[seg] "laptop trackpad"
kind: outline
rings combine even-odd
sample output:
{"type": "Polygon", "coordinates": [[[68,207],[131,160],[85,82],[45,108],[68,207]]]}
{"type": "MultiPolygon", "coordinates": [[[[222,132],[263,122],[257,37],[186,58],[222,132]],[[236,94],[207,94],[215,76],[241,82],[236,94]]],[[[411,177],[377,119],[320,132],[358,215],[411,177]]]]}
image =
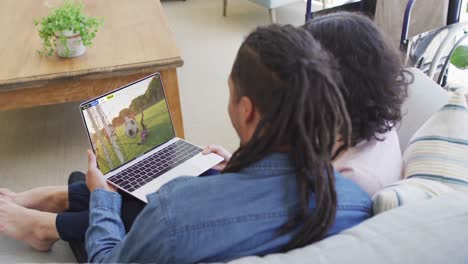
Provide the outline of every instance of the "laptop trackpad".
{"type": "Polygon", "coordinates": [[[145,202],[147,202],[146,195],[156,192],[160,188],[165,184],[170,181],[178,177],[183,176],[198,176],[209,169],[221,162],[224,158],[212,153],[207,155],[199,154],[183,163],[166,173],[158,177],[144,186],[137,190],[132,193],[136,197],[145,202]]]}
{"type": "Polygon", "coordinates": [[[199,176],[193,173],[200,169],[187,162],[177,166],[177,167],[162,175],[138,189],[131,194],[142,200],[147,203],[146,195],[153,193],[160,189],[163,185],[176,178],[182,176],[199,176]]]}
{"type": "Polygon", "coordinates": [[[186,162],[190,164],[194,167],[198,169],[191,174],[191,175],[195,175],[193,173],[196,173],[196,175],[199,175],[223,161],[224,159],[218,155],[213,153],[211,153],[206,155],[200,154],[199,154],[192,158],[186,162]]]}

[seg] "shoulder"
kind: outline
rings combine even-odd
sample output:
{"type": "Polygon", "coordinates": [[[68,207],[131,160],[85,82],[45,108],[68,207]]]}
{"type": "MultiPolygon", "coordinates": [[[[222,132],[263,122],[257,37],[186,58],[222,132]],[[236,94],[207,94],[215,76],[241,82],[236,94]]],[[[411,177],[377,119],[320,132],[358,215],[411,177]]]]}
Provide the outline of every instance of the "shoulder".
{"type": "Polygon", "coordinates": [[[394,129],[380,136],[382,142],[375,139],[368,141],[363,141],[346,151],[343,156],[334,162],[335,169],[344,176],[355,181],[370,194],[372,195],[385,186],[399,180],[401,177],[402,157],[397,133],[394,129]]]}
{"type": "Polygon", "coordinates": [[[208,177],[181,177],[165,185],[157,192],[149,196],[149,205],[161,203],[167,216],[167,226],[177,242],[175,249],[178,263],[185,262],[199,262],[203,260],[225,260],[236,257],[247,250],[253,250],[251,254],[258,253],[254,250],[266,241],[271,240],[280,224],[287,220],[287,211],[279,194],[283,193],[285,188],[280,183],[271,183],[283,177],[257,178],[239,173],[227,173],[208,177]]]}
{"type": "Polygon", "coordinates": [[[370,211],[372,207],[372,202],[371,198],[367,192],[354,181],[346,178],[339,173],[335,172],[335,186],[337,194],[338,200],[338,210],[343,209],[353,209],[366,211],[370,211]]]}
{"type": "Polygon", "coordinates": [[[336,182],[336,188],[338,200],[335,223],[332,228],[328,231],[328,235],[333,235],[352,227],[364,221],[372,216],[372,200],[366,192],[354,182],[345,178],[338,173],[335,174],[336,182]]]}
{"type": "Polygon", "coordinates": [[[161,200],[167,210],[168,218],[179,233],[215,229],[219,227],[228,228],[233,228],[237,225],[245,225],[287,217],[289,210],[294,207],[297,202],[297,186],[291,174],[281,174],[269,177],[259,177],[255,175],[240,173],[227,173],[208,177],[181,177],[167,184],[157,193],[148,197],[150,202],[154,198],[161,200]]]}
{"type": "Polygon", "coordinates": [[[394,129],[386,133],[378,136],[381,140],[374,139],[370,140],[364,140],[360,142],[356,145],[350,148],[338,159],[333,163],[337,166],[345,166],[349,163],[360,164],[367,164],[369,159],[381,159],[382,157],[396,159],[401,159],[401,154],[398,135],[394,129]]]}
{"type": "Polygon", "coordinates": [[[216,175],[203,177],[187,176],[181,176],[167,183],[157,192],[171,197],[173,203],[179,202],[180,199],[186,199],[188,196],[192,199],[198,199],[204,197],[218,197],[224,195],[231,190],[235,191],[243,186],[248,185],[250,181],[242,180],[242,174],[238,173],[227,173],[216,175]]]}
{"type": "Polygon", "coordinates": [[[258,181],[240,173],[227,173],[206,177],[198,177],[188,176],[180,177],[166,184],[157,192],[147,197],[150,203],[156,199],[166,207],[169,218],[173,220],[178,227],[223,218],[237,217],[250,211],[243,207],[248,203],[253,207],[260,202],[256,196],[260,193],[265,192],[261,189],[276,188],[270,184],[267,184],[262,187],[258,186],[258,181]]]}

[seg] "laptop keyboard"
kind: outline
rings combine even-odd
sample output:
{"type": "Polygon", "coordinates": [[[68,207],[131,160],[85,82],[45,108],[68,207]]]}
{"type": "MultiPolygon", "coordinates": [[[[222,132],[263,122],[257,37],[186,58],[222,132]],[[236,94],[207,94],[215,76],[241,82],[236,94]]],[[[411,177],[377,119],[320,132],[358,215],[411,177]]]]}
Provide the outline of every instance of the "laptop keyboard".
{"type": "Polygon", "coordinates": [[[179,140],[164,148],[143,160],[109,178],[108,181],[113,183],[130,192],[134,191],[149,182],[198,154],[202,152],[202,149],[182,140],[179,140]]]}

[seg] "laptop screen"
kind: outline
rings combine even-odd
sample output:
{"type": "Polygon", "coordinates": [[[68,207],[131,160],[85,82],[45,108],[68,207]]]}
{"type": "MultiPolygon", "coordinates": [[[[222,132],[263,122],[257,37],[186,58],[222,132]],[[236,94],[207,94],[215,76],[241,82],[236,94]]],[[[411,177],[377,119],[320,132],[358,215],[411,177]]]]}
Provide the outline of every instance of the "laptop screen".
{"type": "Polygon", "coordinates": [[[175,135],[164,93],[160,75],[156,74],[91,101],[82,104],[81,109],[91,143],[97,158],[99,168],[104,174],[142,155],[156,147],[172,139],[175,135]]]}

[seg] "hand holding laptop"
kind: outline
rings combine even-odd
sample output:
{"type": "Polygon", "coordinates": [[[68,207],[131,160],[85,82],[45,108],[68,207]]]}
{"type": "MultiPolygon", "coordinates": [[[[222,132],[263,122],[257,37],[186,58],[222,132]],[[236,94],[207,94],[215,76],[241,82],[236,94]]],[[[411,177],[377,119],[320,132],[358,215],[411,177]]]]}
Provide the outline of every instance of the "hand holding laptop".
{"type": "Polygon", "coordinates": [[[100,188],[105,190],[107,191],[116,192],[117,189],[109,184],[108,184],[106,179],[103,174],[99,169],[97,166],[97,162],[94,153],[90,150],[87,151],[88,159],[88,170],[86,176],[86,183],[90,192],[92,192],[96,189],[100,188]]]}

